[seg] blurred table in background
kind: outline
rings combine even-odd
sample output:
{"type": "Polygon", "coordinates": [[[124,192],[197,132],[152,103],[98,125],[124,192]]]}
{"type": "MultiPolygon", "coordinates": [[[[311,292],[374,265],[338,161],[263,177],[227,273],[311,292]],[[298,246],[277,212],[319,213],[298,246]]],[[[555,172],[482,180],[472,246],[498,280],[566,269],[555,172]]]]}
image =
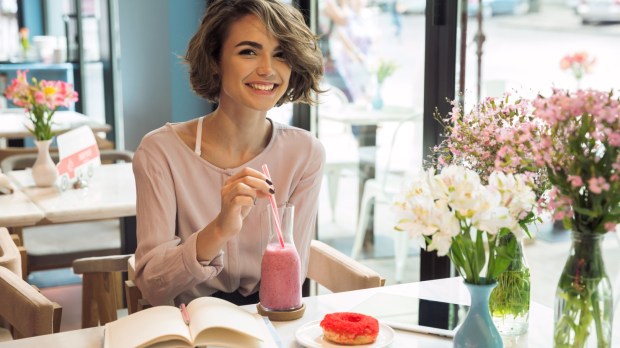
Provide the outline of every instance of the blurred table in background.
{"type": "Polygon", "coordinates": [[[121,219],[121,253],[134,253],[136,245],[135,219],[136,209],[136,195],[135,182],[131,163],[120,163],[118,164],[104,164],[94,169],[93,177],[87,179],[88,187],[83,189],[70,189],[63,191],[56,186],[44,188],[36,188],[30,170],[21,170],[9,172],[8,176],[16,185],[18,190],[41,210],[43,217],[36,225],[57,224],[72,222],[92,221],[117,218],[121,219]]]}
{"type": "MultiPolygon", "coordinates": [[[[21,109],[6,109],[0,111],[0,138],[13,139],[32,137],[32,135],[27,127],[30,123],[25,111],[21,109]]],[[[54,124],[52,128],[56,133],[61,133],[83,125],[89,125],[94,132],[108,132],[112,129],[110,125],[95,121],[83,114],[73,111],[56,111],[53,116],[54,124]]]]}

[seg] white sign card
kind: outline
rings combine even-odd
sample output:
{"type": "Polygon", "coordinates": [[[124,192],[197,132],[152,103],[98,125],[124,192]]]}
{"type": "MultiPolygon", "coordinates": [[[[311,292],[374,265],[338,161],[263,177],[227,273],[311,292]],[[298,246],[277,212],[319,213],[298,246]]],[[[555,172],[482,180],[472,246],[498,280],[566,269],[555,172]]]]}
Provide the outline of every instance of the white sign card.
{"type": "Polygon", "coordinates": [[[64,133],[57,136],[57,142],[59,154],[59,161],[57,167],[61,185],[64,188],[69,187],[79,179],[89,179],[93,174],[95,168],[101,165],[99,149],[94,134],[89,126],[82,126],[64,133]]]}

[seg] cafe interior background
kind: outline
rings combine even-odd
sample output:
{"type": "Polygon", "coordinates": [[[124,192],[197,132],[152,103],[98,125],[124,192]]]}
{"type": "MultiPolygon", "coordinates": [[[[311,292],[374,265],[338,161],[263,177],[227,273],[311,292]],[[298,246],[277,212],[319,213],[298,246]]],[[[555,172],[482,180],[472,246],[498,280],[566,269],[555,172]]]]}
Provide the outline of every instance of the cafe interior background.
{"type": "MultiPolygon", "coordinates": [[[[433,117],[435,107],[444,116],[451,110],[446,100],[460,96],[466,110],[485,97],[510,92],[527,97],[550,92],[551,87],[613,89],[620,80],[620,22],[590,23],[577,13],[578,1],[560,0],[483,1],[482,17],[478,16],[478,1],[350,0],[353,20],[345,31],[360,44],[355,52],[363,54],[363,60],[347,64],[337,61],[347,54],[338,30],[326,15],[327,0],[300,0],[293,3],[304,11],[312,28],[326,39],[320,41],[326,57],[325,87],[331,91],[322,97],[318,106],[287,105],[270,111],[271,118],[310,130],[320,138],[327,151],[326,172],[321,193],[316,237],[349,255],[356,239],[361,248],[355,257],[378,272],[391,284],[454,276],[448,260],[422,251],[396,236],[390,202],[406,180],[420,170],[431,146],[439,140],[441,129],[433,117]],[[591,70],[579,81],[559,64],[563,57],[583,51],[595,60],[591,70]],[[381,64],[389,64],[393,69],[379,85],[376,72],[381,64]],[[406,253],[399,272],[395,268],[396,252],[406,253]],[[362,192],[375,193],[363,200],[362,192]],[[360,220],[360,210],[368,213],[360,220]]],[[[205,0],[18,0],[0,0],[0,92],[6,88],[16,64],[34,74],[72,81],[81,97],[74,109],[96,120],[113,126],[107,137],[119,149],[134,151],[145,134],[167,122],[184,121],[210,112],[213,106],[191,93],[185,68],[180,60],[205,8],[205,0]],[[24,58],[20,53],[18,28],[26,27],[37,54],[24,58]]],[[[554,290],[570,245],[568,232],[548,224],[535,231],[525,250],[532,274],[532,300],[553,307],[554,290]]],[[[65,309],[62,316],[76,315],[75,324],[63,317],[63,329],[79,328],[79,303],[70,293],[79,297],[79,278],[68,271],[53,275],[67,281],[42,290],[50,297],[57,297],[65,309]]],[[[617,279],[620,243],[613,234],[606,237],[604,255],[612,281],[617,279]]],[[[9,103],[0,97],[0,110],[9,103]]],[[[18,142],[9,145],[30,145],[18,142]]]]}

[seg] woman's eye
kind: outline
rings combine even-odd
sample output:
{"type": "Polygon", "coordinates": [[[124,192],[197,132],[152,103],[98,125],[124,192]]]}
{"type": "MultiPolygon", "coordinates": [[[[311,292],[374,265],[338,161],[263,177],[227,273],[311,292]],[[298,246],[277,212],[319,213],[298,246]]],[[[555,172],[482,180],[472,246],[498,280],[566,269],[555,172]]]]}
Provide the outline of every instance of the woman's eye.
{"type": "Polygon", "coordinates": [[[276,52],[274,55],[274,57],[282,60],[286,60],[286,58],[284,54],[284,52],[276,52]]]}
{"type": "Polygon", "coordinates": [[[251,49],[244,49],[239,52],[240,55],[256,55],[256,53],[251,49]]]}

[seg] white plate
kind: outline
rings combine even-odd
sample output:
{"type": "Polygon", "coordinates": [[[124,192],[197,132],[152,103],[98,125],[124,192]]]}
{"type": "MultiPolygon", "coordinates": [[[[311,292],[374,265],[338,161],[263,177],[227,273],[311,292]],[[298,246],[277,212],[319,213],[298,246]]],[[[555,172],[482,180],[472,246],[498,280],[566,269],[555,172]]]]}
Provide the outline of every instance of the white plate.
{"type": "MultiPolygon", "coordinates": [[[[306,324],[297,330],[295,335],[298,343],[308,348],[334,348],[351,347],[353,346],[340,345],[329,341],[323,338],[323,331],[320,325],[320,319],[306,324]]],[[[376,340],[374,343],[365,345],[356,345],[355,348],[379,348],[386,347],[392,343],[395,334],[392,328],[380,322],[379,325],[379,332],[376,340]]]]}

